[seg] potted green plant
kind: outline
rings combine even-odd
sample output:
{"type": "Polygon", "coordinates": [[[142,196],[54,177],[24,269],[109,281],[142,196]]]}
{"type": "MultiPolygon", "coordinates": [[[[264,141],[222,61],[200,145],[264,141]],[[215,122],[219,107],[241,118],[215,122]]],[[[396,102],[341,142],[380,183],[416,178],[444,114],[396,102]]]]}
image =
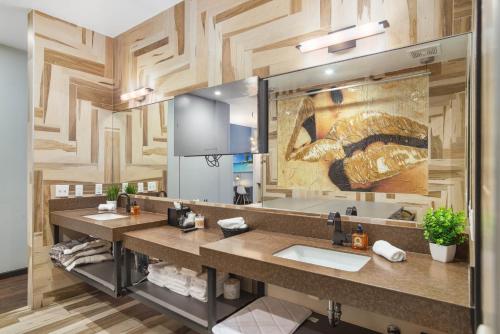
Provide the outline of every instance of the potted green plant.
{"type": "Polygon", "coordinates": [[[128,194],[136,194],[137,192],[137,186],[132,184],[127,184],[126,189],[125,187],[125,192],[128,194]]]}
{"type": "Polygon", "coordinates": [[[106,192],[107,204],[115,205],[114,206],[115,209],[117,206],[117,199],[120,192],[120,187],[117,185],[114,184],[107,187],[106,192]]]}
{"type": "Polygon", "coordinates": [[[465,215],[463,211],[455,212],[450,208],[440,208],[436,210],[429,209],[426,214],[423,221],[424,235],[425,239],[429,241],[431,255],[434,260],[442,262],[450,262],[454,259],[456,251],[456,245],[462,244],[465,240],[464,230],[465,228],[465,215]]]}

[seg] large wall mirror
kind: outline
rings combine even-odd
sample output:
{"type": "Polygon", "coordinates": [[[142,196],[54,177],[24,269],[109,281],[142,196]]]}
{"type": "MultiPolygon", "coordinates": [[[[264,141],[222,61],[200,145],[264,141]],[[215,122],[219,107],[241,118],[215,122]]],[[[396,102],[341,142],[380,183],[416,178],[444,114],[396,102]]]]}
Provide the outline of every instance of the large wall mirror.
{"type": "MultiPolygon", "coordinates": [[[[166,101],[113,114],[113,181],[118,182],[158,182],[158,190],[165,190],[167,197],[316,213],[339,211],[344,214],[356,206],[357,215],[385,219],[420,221],[428,207],[448,206],[458,210],[466,210],[468,198],[468,157],[470,111],[468,96],[470,49],[470,33],[452,37],[267,78],[268,92],[268,154],[247,153],[219,156],[218,167],[211,167],[204,156],[187,157],[175,155],[176,125],[174,100],[166,101]]],[[[240,135],[246,140],[255,136],[255,129],[249,126],[248,135],[240,135]]],[[[212,89],[209,94],[220,94],[219,89],[212,89]]],[[[193,139],[197,130],[193,127],[193,139]]]]}

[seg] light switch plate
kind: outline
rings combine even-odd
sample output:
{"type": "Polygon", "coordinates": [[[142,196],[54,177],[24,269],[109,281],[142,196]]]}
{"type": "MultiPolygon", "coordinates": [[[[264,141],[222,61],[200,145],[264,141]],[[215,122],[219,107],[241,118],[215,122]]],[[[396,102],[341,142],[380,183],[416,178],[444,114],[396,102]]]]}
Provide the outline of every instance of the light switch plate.
{"type": "Polygon", "coordinates": [[[75,197],[83,197],[83,185],[75,185],[75,197]]]}
{"type": "Polygon", "coordinates": [[[139,182],[137,185],[137,192],[140,193],[144,193],[144,184],[143,182],[139,182]]]}
{"type": "Polygon", "coordinates": [[[123,184],[122,182],[122,187],[121,191],[122,193],[126,193],[126,189],[128,185],[128,183],[124,182],[123,184]]]}
{"type": "Polygon", "coordinates": [[[96,184],[95,187],[95,195],[102,195],[102,184],[96,184]]]}
{"type": "Polygon", "coordinates": [[[56,185],[56,197],[68,197],[69,193],[69,185],[56,185]]]}
{"type": "Polygon", "coordinates": [[[156,182],[152,181],[150,181],[150,183],[149,181],[147,185],[148,187],[148,191],[152,192],[157,191],[157,186],[156,182]]]}

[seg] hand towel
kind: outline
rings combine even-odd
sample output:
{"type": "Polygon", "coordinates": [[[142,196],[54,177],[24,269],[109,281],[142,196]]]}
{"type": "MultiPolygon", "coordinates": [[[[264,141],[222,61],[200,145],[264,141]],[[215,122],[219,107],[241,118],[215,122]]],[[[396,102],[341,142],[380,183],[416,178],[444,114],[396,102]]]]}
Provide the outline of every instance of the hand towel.
{"type": "Polygon", "coordinates": [[[112,211],[116,210],[116,206],[113,204],[99,204],[98,209],[98,211],[112,211]]]}
{"type": "Polygon", "coordinates": [[[299,305],[268,296],[265,296],[255,301],[229,317],[225,320],[213,327],[212,332],[216,334],[256,333],[277,334],[291,334],[312,314],[311,310],[299,305]]]}
{"type": "Polygon", "coordinates": [[[246,223],[245,225],[245,220],[241,217],[234,217],[236,218],[232,218],[220,220],[217,223],[220,227],[228,229],[238,229],[247,227],[246,223]]]}
{"type": "Polygon", "coordinates": [[[187,276],[192,277],[196,277],[199,273],[193,270],[191,270],[186,268],[182,268],[180,271],[181,274],[187,276]]]}
{"type": "Polygon", "coordinates": [[[382,240],[377,240],[374,244],[372,248],[375,253],[384,257],[388,260],[392,262],[398,262],[406,260],[406,252],[396,247],[395,247],[386,241],[382,240]]]}
{"type": "Polygon", "coordinates": [[[165,285],[163,281],[157,279],[154,275],[148,274],[147,279],[152,283],[160,287],[165,287],[165,285]]]}
{"type": "Polygon", "coordinates": [[[88,256],[80,258],[74,261],[68,266],[66,268],[67,271],[71,271],[75,266],[82,264],[98,263],[106,261],[113,261],[113,256],[109,253],[105,253],[107,254],[101,254],[88,256]]]}

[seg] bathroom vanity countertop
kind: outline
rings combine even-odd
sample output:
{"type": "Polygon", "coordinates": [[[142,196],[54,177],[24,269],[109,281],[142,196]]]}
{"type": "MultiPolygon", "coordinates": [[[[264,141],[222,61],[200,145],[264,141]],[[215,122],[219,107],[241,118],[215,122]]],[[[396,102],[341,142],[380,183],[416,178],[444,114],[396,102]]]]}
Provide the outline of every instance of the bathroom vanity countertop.
{"type": "Polygon", "coordinates": [[[126,213],[125,209],[119,208],[116,213],[122,215],[127,215],[127,218],[120,218],[109,220],[99,221],[89,218],[83,216],[94,215],[99,213],[96,208],[81,209],[60,211],[55,211],[50,213],[50,223],[65,228],[82,233],[90,235],[110,241],[117,241],[122,240],[122,236],[124,232],[164,225],[166,225],[167,219],[166,215],[141,211],[140,215],[133,216],[126,213]]]}
{"type": "Polygon", "coordinates": [[[176,263],[192,270],[200,271],[203,264],[200,255],[200,246],[219,240],[223,238],[222,233],[216,229],[200,229],[185,233],[178,228],[170,226],[163,226],[159,227],[151,228],[124,233],[123,244],[125,248],[145,254],[149,256],[176,263]]]}
{"type": "Polygon", "coordinates": [[[256,230],[212,243],[201,246],[201,254],[204,264],[211,267],[309,294],[324,300],[332,299],[337,302],[416,323],[445,332],[462,332],[470,327],[468,265],[465,261],[446,264],[431,260],[430,255],[407,252],[407,262],[392,263],[368,250],[364,251],[353,250],[349,247],[333,246],[329,240],[311,238],[256,230]],[[371,257],[367,264],[357,272],[349,272],[277,257],[272,254],[294,245],[304,245],[363,255],[371,257]]]}

